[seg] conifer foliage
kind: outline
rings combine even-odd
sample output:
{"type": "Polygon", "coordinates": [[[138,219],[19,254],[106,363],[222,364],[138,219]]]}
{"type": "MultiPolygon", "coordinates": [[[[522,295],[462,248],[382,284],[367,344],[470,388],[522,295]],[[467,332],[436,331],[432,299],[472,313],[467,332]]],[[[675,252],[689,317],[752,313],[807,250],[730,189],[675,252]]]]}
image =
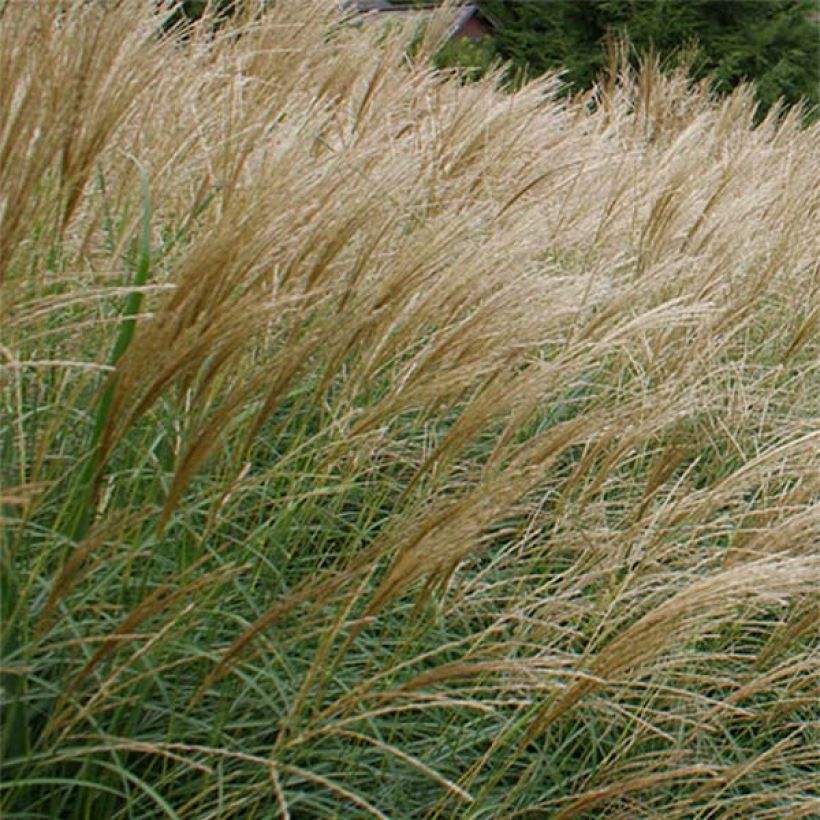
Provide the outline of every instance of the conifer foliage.
{"type": "Polygon", "coordinates": [[[699,46],[694,68],[696,76],[712,76],[716,92],[728,92],[745,80],[755,81],[759,101],[765,109],[781,97],[791,104],[805,97],[816,109],[820,93],[820,33],[814,0],[611,0],[553,0],[549,2],[518,0],[479,0],[480,12],[495,23],[495,45],[501,55],[528,77],[561,67],[566,68],[567,78],[577,90],[590,86],[603,67],[606,58],[602,47],[608,36],[627,35],[637,55],[654,49],[663,58],[694,42],[699,46]]]}

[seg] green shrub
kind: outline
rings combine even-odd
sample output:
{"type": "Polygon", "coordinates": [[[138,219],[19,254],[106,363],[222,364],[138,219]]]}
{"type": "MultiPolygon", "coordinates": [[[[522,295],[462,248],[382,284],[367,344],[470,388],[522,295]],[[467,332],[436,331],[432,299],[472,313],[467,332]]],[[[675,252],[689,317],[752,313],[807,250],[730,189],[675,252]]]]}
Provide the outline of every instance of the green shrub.
{"type": "Polygon", "coordinates": [[[464,78],[473,81],[477,80],[498,63],[499,59],[492,39],[488,37],[478,41],[473,41],[465,37],[449,41],[436,53],[435,64],[439,69],[456,68],[465,69],[464,78]]]}
{"type": "Polygon", "coordinates": [[[804,98],[816,111],[820,100],[820,62],[817,55],[820,30],[813,0],[629,0],[554,1],[546,3],[524,3],[506,0],[480,0],[479,7],[495,24],[494,41],[500,55],[531,77],[548,70],[564,69],[571,88],[589,89],[607,65],[603,46],[609,36],[628,37],[638,56],[654,50],[664,61],[695,42],[699,48],[694,73],[696,80],[708,76],[719,93],[727,93],[742,82],[755,82],[760,106],[767,111],[780,97],[791,105],[804,98]]]}

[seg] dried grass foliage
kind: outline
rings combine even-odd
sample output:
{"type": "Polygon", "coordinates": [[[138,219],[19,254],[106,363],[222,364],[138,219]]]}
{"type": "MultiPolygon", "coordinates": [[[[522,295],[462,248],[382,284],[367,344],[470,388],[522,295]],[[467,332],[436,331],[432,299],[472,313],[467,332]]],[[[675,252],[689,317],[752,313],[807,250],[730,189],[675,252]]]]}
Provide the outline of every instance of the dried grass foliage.
{"type": "MultiPolygon", "coordinates": [[[[216,34],[200,31],[186,45],[157,37],[150,4],[128,0],[101,12],[98,3],[6,4],[0,15],[0,276],[3,304],[5,478],[11,557],[44,579],[31,650],[36,658],[61,645],[60,613],[110,565],[132,566],[136,538],[190,538],[200,555],[109,617],[87,624],[43,738],[43,759],[62,761],[59,743],[90,743],[89,715],[106,716],[141,678],[137,660],[161,647],[170,670],[189,659],[199,675],[180,697],[194,709],[230,683],[264,676],[283,646],[309,646],[273,739],[249,765],[266,771],[260,783],[232,788],[222,816],[241,816],[270,797],[284,817],[294,782],[323,790],[345,807],[383,817],[360,778],[336,781],[304,756],[321,740],[369,746],[421,773],[441,789],[421,807],[432,817],[530,810],[557,817],[670,815],[797,816],[811,812],[805,726],[792,724],[787,709],[806,710],[817,683],[816,592],[820,583],[818,433],[820,144],[817,125],[802,129],[798,112],[775,113],[754,129],[748,88],[722,100],[650,65],[637,77],[617,65],[591,100],[560,101],[554,76],[504,94],[496,74],[469,86],[429,69],[435,26],[415,59],[407,56],[407,32],[343,26],[332,3],[278,0],[270,14],[216,34]],[[292,531],[287,578],[275,594],[259,593],[254,560],[226,547],[248,509],[268,517],[240,537],[274,550],[263,533],[290,510],[314,503],[335,516],[356,487],[374,494],[362,532],[310,562],[311,535],[292,531]],[[439,764],[372,731],[378,719],[446,710],[497,716],[496,737],[461,762],[439,764]],[[580,713],[630,728],[631,738],[541,800],[537,760],[580,713]],[[77,544],[64,537],[74,490],[60,498],[81,406],[108,384],[111,391],[93,477],[93,525],[77,544]],[[167,410],[174,419],[159,497],[122,502],[117,464],[167,410]],[[150,218],[150,271],[131,343],[115,363],[106,358],[121,319],[110,308],[128,287],[127,258],[145,217],[150,218]],[[724,719],[785,727],[758,756],[730,766],[707,742],[724,719]],[[206,648],[184,645],[234,581],[260,597],[206,648]],[[413,644],[413,624],[448,624],[460,637],[423,651],[413,644]],[[698,648],[733,628],[745,650],[698,648]],[[743,704],[778,691],[783,717],[743,704]],[[767,778],[771,793],[733,786],[755,776],[767,778]],[[57,550],[25,553],[52,536],[57,550]],[[119,653],[126,639],[140,646],[133,657],[119,653]],[[137,196],[142,173],[151,201],[137,196]]],[[[102,739],[206,770],[229,750],[136,737],[102,739]]],[[[215,797],[207,788],[185,805],[189,816],[206,816],[215,797]]],[[[22,586],[19,600],[35,600],[39,581],[22,586]]]]}

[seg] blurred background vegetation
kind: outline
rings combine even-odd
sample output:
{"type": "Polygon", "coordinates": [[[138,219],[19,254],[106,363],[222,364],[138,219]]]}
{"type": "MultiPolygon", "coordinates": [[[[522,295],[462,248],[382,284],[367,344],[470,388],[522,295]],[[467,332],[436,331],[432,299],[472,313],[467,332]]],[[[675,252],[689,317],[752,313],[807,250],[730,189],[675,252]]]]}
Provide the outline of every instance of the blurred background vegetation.
{"type": "Polygon", "coordinates": [[[610,36],[627,36],[637,56],[654,50],[662,61],[697,45],[693,68],[696,78],[712,76],[716,92],[726,93],[744,81],[754,81],[762,108],[767,110],[779,97],[792,104],[805,97],[816,116],[820,92],[820,3],[813,0],[535,0],[478,0],[478,10],[493,25],[492,48],[496,54],[519,70],[521,76],[529,77],[564,66],[570,90],[588,89],[605,66],[606,54],[602,46],[610,36]]]}

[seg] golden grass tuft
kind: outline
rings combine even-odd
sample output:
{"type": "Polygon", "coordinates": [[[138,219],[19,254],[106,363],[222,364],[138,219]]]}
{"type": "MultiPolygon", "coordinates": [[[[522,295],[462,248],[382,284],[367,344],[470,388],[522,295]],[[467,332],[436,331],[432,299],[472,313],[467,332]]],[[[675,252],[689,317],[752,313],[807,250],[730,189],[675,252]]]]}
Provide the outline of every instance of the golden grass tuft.
{"type": "Polygon", "coordinates": [[[636,75],[614,55],[608,76],[588,98],[565,101],[553,76],[506,94],[496,73],[470,85],[430,67],[446,9],[412,57],[409,30],[350,25],[331,2],[288,0],[215,31],[200,25],[186,42],[161,35],[153,1],[0,3],[0,292],[2,300],[3,746],[3,816],[237,816],[575,817],[810,816],[817,743],[820,357],[820,126],[802,127],[800,111],[774,111],[756,128],[750,88],[722,100],[649,62],[636,75]]]}

